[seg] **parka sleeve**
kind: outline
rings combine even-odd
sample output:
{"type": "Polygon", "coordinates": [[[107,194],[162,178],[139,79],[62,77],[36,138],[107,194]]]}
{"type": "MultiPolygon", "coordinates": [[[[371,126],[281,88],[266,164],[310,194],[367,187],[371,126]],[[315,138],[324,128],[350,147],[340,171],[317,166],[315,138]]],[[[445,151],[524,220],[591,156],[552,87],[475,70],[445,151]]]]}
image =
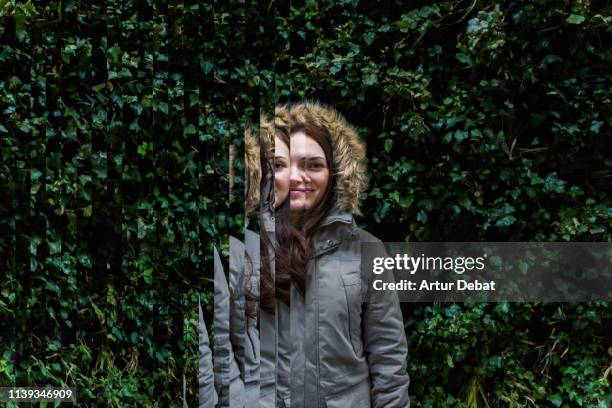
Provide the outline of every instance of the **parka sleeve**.
{"type": "MultiPolygon", "coordinates": [[[[215,336],[214,349],[214,385],[217,393],[219,406],[224,407],[229,406],[230,390],[230,372],[231,362],[233,355],[230,339],[230,331],[229,314],[230,298],[229,289],[219,254],[215,247],[214,252],[214,303],[215,307],[214,314],[215,336]]],[[[200,400],[200,406],[202,406],[202,400],[200,400]]]]}
{"type": "MultiPolygon", "coordinates": [[[[372,407],[393,407],[400,408],[409,407],[409,377],[407,371],[407,344],[399,301],[396,293],[387,291],[364,290],[365,296],[363,306],[363,331],[365,352],[369,367],[372,390],[372,407]]],[[[363,280],[371,289],[374,276],[370,273],[363,280]]],[[[388,276],[377,275],[386,282],[393,282],[392,272],[387,271],[388,276]]],[[[379,241],[381,254],[385,254],[383,245],[379,241]]]]}
{"type": "MultiPolygon", "coordinates": [[[[230,292],[219,254],[215,247],[214,254],[214,273],[215,303],[214,322],[215,326],[214,359],[213,369],[214,373],[214,387],[216,391],[217,399],[216,403],[218,407],[227,407],[231,408],[244,406],[245,393],[244,382],[236,358],[231,341],[230,308],[230,292]]],[[[203,406],[200,398],[200,407],[208,407],[209,398],[205,398],[203,406]]]]}
{"type": "Polygon", "coordinates": [[[214,387],[214,377],[212,355],[207,329],[203,317],[202,307],[199,300],[198,305],[198,328],[199,350],[198,381],[198,393],[199,407],[204,408],[215,407],[218,399],[216,391],[214,387]]]}

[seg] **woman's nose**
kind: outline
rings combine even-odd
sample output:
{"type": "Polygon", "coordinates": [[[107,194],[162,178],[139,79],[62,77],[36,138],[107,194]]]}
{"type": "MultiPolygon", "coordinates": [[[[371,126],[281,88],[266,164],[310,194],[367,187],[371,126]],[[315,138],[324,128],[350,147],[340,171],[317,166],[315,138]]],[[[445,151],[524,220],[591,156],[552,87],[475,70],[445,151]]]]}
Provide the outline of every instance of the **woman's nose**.
{"type": "Polygon", "coordinates": [[[296,184],[302,181],[301,173],[299,168],[295,165],[291,165],[290,177],[290,181],[292,184],[296,184]]]}
{"type": "Polygon", "coordinates": [[[307,175],[303,168],[302,168],[296,164],[292,164],[291,166],[291,170],[290,179],[291,184],[295,185],[306,181],[307,175]]]}

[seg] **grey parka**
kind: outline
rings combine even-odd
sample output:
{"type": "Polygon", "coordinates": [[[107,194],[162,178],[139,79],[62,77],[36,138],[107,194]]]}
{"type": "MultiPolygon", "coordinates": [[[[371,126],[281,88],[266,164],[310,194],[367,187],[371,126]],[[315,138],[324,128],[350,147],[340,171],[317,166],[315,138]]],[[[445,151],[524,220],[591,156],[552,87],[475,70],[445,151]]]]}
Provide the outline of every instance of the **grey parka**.
{"type": "Polygon", "coordinates": [[[296,122],[316,124],[329,130],[334,148],[334,163],[338,172],[335,207],[322,222],[313,238],[314,252],[307,265],[306,290],[303,298],[294,287],[291,292],[290,319],[278,320],[280,326],[289,324],[290,345],[279,341],[278,354],[290,355],[290,403],[292,408],[388,407],[401,408],[409,406],[408,390],[409,382],[406,365],[407,347],[402,317],[396,293],[366,291],[370,277],[361,275],[361,245],[366,242],[381,243],[377,238],[357,227],[352,214],[359,214],[359,197],[366,187],[365,148],[357,134],[341,115],[333,109],[316,103],[300,103],[277,107],[275,113],[275,125],[289,127],[296,122]],[[370,293],[366,299],[364,293],[370,293]]]}

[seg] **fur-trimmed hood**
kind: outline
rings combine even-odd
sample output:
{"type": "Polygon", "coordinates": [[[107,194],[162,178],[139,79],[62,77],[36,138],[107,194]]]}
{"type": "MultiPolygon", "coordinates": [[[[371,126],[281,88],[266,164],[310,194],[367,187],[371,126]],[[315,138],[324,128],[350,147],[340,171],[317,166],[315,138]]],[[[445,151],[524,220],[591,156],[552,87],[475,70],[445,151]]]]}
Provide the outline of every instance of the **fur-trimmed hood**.
{"type": "Polygon", "coordinates": [[[259,206],[260,192],[260,183],[262,170],[260,164],[260,150],[259,143],[249,128],[248,127],[245,131],[244,139],[246,177],[245,210],[247,214],[259,206]]]}
{"type": "Polygon", "coordinates": [[[261,190],[260,208],[262,212],[272,212],[274,204],[274,143],[275,131],[273,122],[265,116],[263,114],[260,118],[259,145],[260,151],[263,156],[258,165],[266,167],[261,169],[261,174],[259,179],[261,190]]]}
{"type": "Polygon", "coordinates": [[[327,129],[330,133],[334,150],[334,164],[338,172],[336,191],[336,208],[341,211],[360,215],[360,196],[365,190],[367,185],[366,164],[366,150],[365,145],[356,131],[337,110],[332,107],[312,101],[307,101],[277,106],[275,112],[274,125],[289,127],[297,123],[310,123],[327,129]]]}
{"type": "Polygon", "coordinates": [[[274,124],[266,117],[262,115],[260,118],[260,126],[259,137],[256,137],[250,129],[245,130],[245,160],[246,176],[245,209],[248,214],[261,205],[262,208],[271,206],[274,198],[273,181],[274,173],[273,160],[274,124]],[[262,170],[262,165],[268,167],[262,170]]]}

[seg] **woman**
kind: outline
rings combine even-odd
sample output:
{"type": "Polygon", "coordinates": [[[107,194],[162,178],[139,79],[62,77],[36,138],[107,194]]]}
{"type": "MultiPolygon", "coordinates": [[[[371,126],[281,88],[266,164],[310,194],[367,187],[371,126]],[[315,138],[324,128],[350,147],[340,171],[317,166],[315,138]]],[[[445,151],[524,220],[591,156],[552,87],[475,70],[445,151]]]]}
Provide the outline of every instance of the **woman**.
{"type": "Polygon", "coordinates": [[[363,283],[360,268],[362,243],[380,241],[356,225],[353,215],[359,213],[359,197],[366,187],[365,149],[357,134],[341,115],[333,109],[316,103],[307,102],[277,107],[275,111],[275,128],[287,130],[289,137],[289,191],[284,203],[276,203],[276,250],[283,249],[289,262],[275,262],[275,298],[290,308],[288,319],[277,320],[279,333],[289,327],[287,340],[278,339],[279,354],[289,359],[288,381],[291,407],[408,407],[408,378],[406,370],[407,345],[397,296],[384,292],[376,292],[363,301],[367,283],[363,283]],[[288,211],[277,210],[284,206],[288,211]]]}

